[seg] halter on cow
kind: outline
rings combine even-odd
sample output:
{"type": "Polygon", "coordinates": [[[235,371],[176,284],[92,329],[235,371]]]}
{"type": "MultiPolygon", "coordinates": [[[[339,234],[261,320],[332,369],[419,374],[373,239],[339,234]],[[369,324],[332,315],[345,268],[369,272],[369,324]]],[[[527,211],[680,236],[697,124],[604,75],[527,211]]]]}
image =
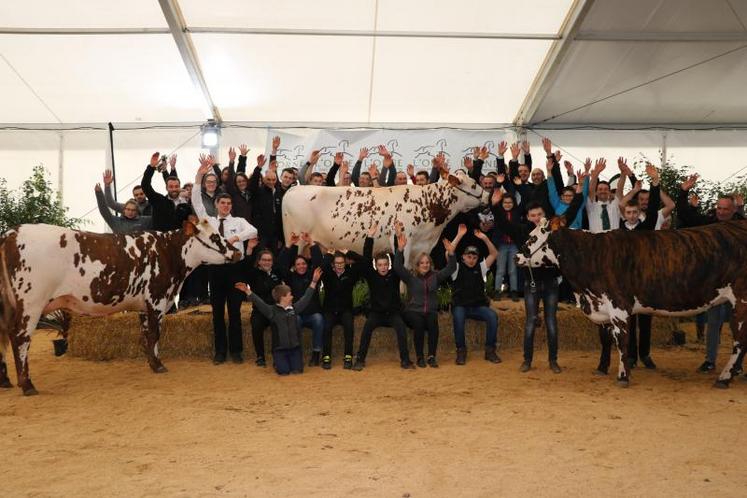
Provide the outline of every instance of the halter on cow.
{"type": "Polygon", "coordinates": [[[25,395],[37,394],[29,376],[28,355],[31,337],[41,316],[58,309],[63,309],[83,315],[102,316],[121,311],[139,311],[143,346],[151,369],[158,373],[166,371],[157,354],[161,319],[171,307],[186,277],[200,264],[220,264],[241,259],[241,255],[203,219],[196,225],[186,221],[182,229],[169,232],[137,232],[130,234],[98,234],[45,225],[23,225],[6,233],[0,240],[0,362],[0,387],[11,387],[5,362],[6,348],[9,340],[14,354],[18,383],[25,395]]]}

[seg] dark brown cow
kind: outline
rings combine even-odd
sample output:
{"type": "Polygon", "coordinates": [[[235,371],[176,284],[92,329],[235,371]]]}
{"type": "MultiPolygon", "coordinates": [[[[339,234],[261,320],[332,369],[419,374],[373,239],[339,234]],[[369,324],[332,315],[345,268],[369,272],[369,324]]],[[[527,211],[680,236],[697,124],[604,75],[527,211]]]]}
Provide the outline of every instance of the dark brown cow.
{"type": "Polygon", "coordinates": [[[725,388],[737,373],[735,366],[741,363],[747,341],[747,276],[744,272],[747,262],[747,221],[732,221],[690,229],[655,231],[614,231],[598,234],[551,226],[546,221],[535,229],[517,257],[517,264],[535,267],[556,265],[577,293],[581,309],[594,322],[611,324],[620,357],[618,380],[621,385],[628,385],[629,371],[625,361],[628,338],[627,323],[630,316],[638,313],[666,316],[691,316],[728,301],[733,305],[737,330],[732,353],[715,386],[725,388]]]}
{"type": "Polygon", "coordinates": [[[28,355],[31,337],[41,316],[60,308],[83,315],[102,316],[125,310],[139,311],[143,346],[151,369],[158,373],[166,371],[158,356],[160,321],[172,305],[185,279],[194,268],[204,263],[219,264],[240,259],[241,255],[204,220],[197,225],[185,221],[183,229],[169,232],[143,232],[128,234],[98,234],[45,225],[23,225],[6,233],[0,241],[0,387],[11,387],[5,362],[6,347],[9,340],[14,354],[18,383],[25,395],[37,394],[29,376],[28,355]]]}

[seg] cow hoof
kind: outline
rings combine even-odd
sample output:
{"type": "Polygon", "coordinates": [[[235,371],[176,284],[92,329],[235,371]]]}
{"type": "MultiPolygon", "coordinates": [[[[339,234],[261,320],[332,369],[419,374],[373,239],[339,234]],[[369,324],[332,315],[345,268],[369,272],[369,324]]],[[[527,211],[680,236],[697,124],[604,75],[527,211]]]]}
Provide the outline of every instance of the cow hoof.
{"type": "Polygon", "coordinates": [[[0,388],[12,388],[13,386],[9,379],[5,378],[5,379],[0,380],[0,388]]]}
{"type": "Polygon", "coordinates": [[[619,387],[628,388],[629,386],[629,380],[624,378],[619,378],[621,379],[617,379],[617,384],[619,387]]]}
{"type": "Polygon", "coordinates": [[[714,388],[722,389],[726,389],[729,388],[729,380],[716,380],[713,385],[714,388]]]}
{"type": "Polygon", "coordinates": [[[32,386],[32,387],[25,389],[23,389],[23,395],[26,396],[32,396],[37,395],[39,394],[37,390],[32,386]]]}
{"type": "Polygon", "coordinates": [[[159,365],[151,369],[155,372],[153,373],[164,373],[168,372],[168,369],[163,365],[159,365]]]}

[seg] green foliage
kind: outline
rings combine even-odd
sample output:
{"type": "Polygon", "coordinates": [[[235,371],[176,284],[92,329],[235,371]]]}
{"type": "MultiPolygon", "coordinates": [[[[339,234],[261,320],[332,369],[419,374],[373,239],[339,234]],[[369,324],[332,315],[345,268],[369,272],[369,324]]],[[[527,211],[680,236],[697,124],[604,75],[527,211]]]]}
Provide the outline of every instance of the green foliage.
{"type": "Polygon", "coordinates": [[[353,305],[354,309],[359,309],[363,307],[368,307],[370,299],[369,292],[369,287],[365,281],[361,280],[354,286],[352,295],[353,299],[353,305]]]}
{"type": "Polygon", "coordinates": [[[16,226],[27,223],[43,223],[72,228],[77,228],[84,220],[77,218],[71,218],[67,215],[68,210],[62,203],[47,178],[48,173],[42,164],[34,167],[32,175],[27,179],[19,189],[14,191],[9,189],[5,178],[0,178],[0,234],[16,226]]]}

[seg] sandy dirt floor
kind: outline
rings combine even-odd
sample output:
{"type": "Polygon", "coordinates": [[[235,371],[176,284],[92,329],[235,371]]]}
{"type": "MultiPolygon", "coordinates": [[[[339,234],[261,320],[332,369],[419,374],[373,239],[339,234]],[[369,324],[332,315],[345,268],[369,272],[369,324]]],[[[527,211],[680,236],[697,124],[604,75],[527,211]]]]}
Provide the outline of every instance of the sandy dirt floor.
{"type": "MultiPolygon", "coordinates": [[[[370,357],[365,372],[312,369],[300,376],[281,378],[252,364],[214,366],[208,361],[168,361],[169,373],[155,376],[142,361],[91,362],[68,357],[53,358],[50,339],[39,333],[32,346],[31,375],[41,395],[24,399],[18,389],[0,391],[0,434],[5,462],[0,489],[1,496],[412,496],[744,496],[747,480],[741,459],[747,439],[742,420],[747,399],[747,380],[736,381],[728,391],[711,389],[714,376],[695,374],[703,352],[696,349],[654,350],[659,371],[635,370],[630,389],[617,388],[613,379],[592,376],[597,353],[561,352],[562,374],[551,374],[541,356],[529,374],[519,374],[520,350],[502,351],[503,364],[490,365],[473,353],[465,367],[454,366],[452,354],[442,354],[442,368],[403,372],[390,354],[370,357]]],[[[719,360],[727,359],[723,348],[719,360]]]]}

